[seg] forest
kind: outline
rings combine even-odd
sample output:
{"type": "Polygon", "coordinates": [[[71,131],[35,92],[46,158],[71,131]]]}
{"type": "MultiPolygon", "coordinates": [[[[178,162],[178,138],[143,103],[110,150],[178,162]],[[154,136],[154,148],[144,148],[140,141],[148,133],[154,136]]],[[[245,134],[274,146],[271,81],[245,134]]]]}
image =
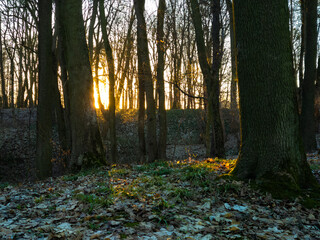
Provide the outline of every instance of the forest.
{"type": "Polygon", "coordinates": [[[232,0],[0,0],[0,239],[248,239],[320,239],[320,46],[320,2],[316,0],[276,0],[272,1],[232,0]]]}

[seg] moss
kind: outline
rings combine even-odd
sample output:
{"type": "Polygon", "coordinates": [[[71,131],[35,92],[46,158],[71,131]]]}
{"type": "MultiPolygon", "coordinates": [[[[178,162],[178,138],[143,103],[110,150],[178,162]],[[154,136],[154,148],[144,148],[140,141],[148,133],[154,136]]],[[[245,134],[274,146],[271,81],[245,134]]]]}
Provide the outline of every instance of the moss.
{"type": "Polygon", "coordinates": [[[9,186],[9,183],[5,182],[4,183],[0,183],[0,189],[4,189],[9,186]]]}
{"type": "Polygon", "coordinates": [[[310,189],[301,189],[298,185],[289,174],[279,174],[270,176],[251,182],[250,185],[252,188],[260,190],[263,192],[267,192],[271,194],[273,198],[277,199],[294,201],[297,198],[301,198],[300,202],[304,207],[309,208],[315,208],[320,207],[320,187],[318,186],[310,185],[310,189]]]}
{"type": "Polygon", "coordinates": [[[274,198],[279,199],[286,199],[293,200],[300,195],[301,195],[301,189],[289,174],[275,174],[277,175],[268,176],[261,179],[256,180],[255,184],[257,184],[257,187],[262,190],[262,191],[271,193],[274,198]]]}
{"type": "Polygon", "coordinates": [[[319,208],[320,206],[320,186],[318,185],[317,185],[303,191],[303,197],[301,201],[301,203],[304,207],[309,208],[319,208]]]}
{"type": "Polygon", "coordinates": [[[139,222],[128,222],[124,224],[126,227],[130,227],[133,228],[139,225],[139,222]]]}
{"type": "Polygon", "coordinates": [[[120,239],[126,239],[128,236],[127,235],[122,233],[121,235],[120,233],[120,239]]]}
{"type": "Polygon", "coordinates": [[[315,208],[319,208],[320,206],[320,199],[316,199],[308,197],[304,198],[301,202],[301,204],[305,207],[309,209],[315,208]]]}

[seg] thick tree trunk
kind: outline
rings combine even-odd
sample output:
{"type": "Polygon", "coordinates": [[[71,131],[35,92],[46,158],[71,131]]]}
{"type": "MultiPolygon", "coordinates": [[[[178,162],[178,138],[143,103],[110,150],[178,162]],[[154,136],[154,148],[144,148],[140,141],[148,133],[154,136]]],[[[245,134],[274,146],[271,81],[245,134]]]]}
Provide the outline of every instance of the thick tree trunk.
{"type": "Polygon", "coordinates": [[[308,165],[299,134],[299,122],[296,95],[296,86],[292,70],[292,54],[290,46],[289,19],[288,2],[283,0],[270,1],[235,0],[235,17],[238,52],[238,69],[240,100],[241,132],[241,149],[236,165],[232,173],[240,179],[254,179],[268,190],[276,194],[277,190],[282,189],[278,192],[282,195],[286,192],[290,192],[305,188],[311,187],[315,180],[308,165]]]}
{"type": "Polygon", "coordinates": [[[104,0],[99,0],[100,19],[103,39],[106,54],[107,58],[109,78],[109,111],[108,115],[109,117],[108,122],[109,120],[110,135],[111,149],[110,147],[111,153],[111,160],[113,163],[117,162],[117,151],[116,136],[115,113],[115,98],[114,94],[115,84],[115,77],[114,62],[112,50],[109,41],[106,29],[106,21],[104,9],[104,0]]]}
{"type": "Polygon", "coordinates": [[[65,30],[63,24],[61,21],[63,18],[63,7],[62,9],[63,0],[56,0],[56,23],[58,34],[58,44],[57,59],[59,63],[61,72],[61,78],[63,90],[64,113],[64,117],[66,136],[66,149],[67,149],[71,150],[72,146],[71,126],[70,119],[70,110],[69,85],[67,69],[66,56],[66,45],[65,30]]]}
{"type": "Polygon", "coordinates": [[[207,130],[207,154],[211,157],[225,157],[223,127],[220,114],[220,108],[219,97],[220,93],[219,70],[221,63],[220,40],[219,41],[220,22],[219,18],[220,12],[220,0],[213,0],[212,4],[213,18],[212,36],[213,42],[213,60],[212,67],[209,65],[203,36],[203,32],[199,4],[197,0],[190,0],[191,14],[193,22],[195,28],[197,49],[198,49],[198,57],[200,66],[206,86],[207,92],[207,130]],[[211,139],[209,140],[210,129],[212,129],[211,139]]]}
{"type": "Polygon", "coordinates": [[[51,175],[52,168],[51,164],[52,154],[52,142],[51,144],[52,127],[53,93],[52,95],[53,79],[53,65],[51,49],[52,45],[51,20],[52,1],[50,0],[39,1],[39,103],[37,109],[37,140],[36,163],[37,177],[42,179],[51,175]]]}
{"type": "Polygon", "coordinates": [[[146,25],[144,17],[144,8],[145,0],[134,0],[135,10],[136,15],[137,19],[137,33],[138,71],[139,83],[141,78],[145,85],[146,98],[147,102],[147,136],[146,147],[148,159],[148,162],[152,162],[156,159],[157,155],[157,149],[156,126],[156,112],[155,108],[156,106],[154,98],[153,90],[153,84],[150,64],[149,55],[148,44],[148,40],[146,30],[146,25]]]}
{"type": "Polygon", "coordinates": [[[209,109],[213,110],[212,111],[212,119],[213,117],[212,127],[213,131],[211,143],[211,149],[210,156],[225,157],[224,140],[224,135],[223,124],[221,119],[220,110],[220,72],[222,53],[220,41],[220,34],[219,34],[221,27],[220,16],[221,8],[220,4],[220,0],[211,0],[211,9],[213,18],[212,21],[212,53],[213,57],[212,62],[212,78],[211,84],[206,84],[212,86],[209,89],[209,109]],[[213,106],[210,108],[210,104],[213,106]]]}
{"type": "Polygon", "coordinates": [[[157,87],[159,99],[159,132],[158,151],[158,155],[160,159],[166,159],[166,150],[167,128],[166,118],[165,101],[164,78],[164,60],[165,62],[164,56],[165,52],[164,35],[163,26],[164,28],[164,17],[166,6],[165,0],[159,0],[158,14],[157,19],[157,52],[158,56],[157,73],[157,87]]]}
{"type": "Polygon", "coordinates": [[[314,108],[315,92],[315,84],[317,77],[317,70],[316,66],[317,56],[317,40],[318,36],[317,29],[317,0],[306,0],[306,38],[305,61],[305,73],[303,82],[301,87],[302,93],[302,103],[300,123],[301,131],[302,136],[304,145],[306,151],[309,152],[313,151],[317,149],[316,141],[315,128],[314,108]]]}
{"type": "Polygon", "coordinates": [[[70,0],[65,2],[64,7],[63,18],[61,21],[65,30],[67,59],[67,65],[69,76],[70,117],[72,141],[71,158],[70,167],[73,169],[78,169],[82,167],[90,167],[97,165],[106,164],[105,153],[101,138],[96,116],[93,93],[93,82],[87,46],[85,38],[85,33],[84,24],[82,16],[82,2],[77,0],[70,0]]]}
{"type": "Polygon", "coordinates": [[[61,99],[58,82],[58,57],[57,38],[59,30],[59,17],[56,10],[55,19],[55,32],[53,36],[52,43],[51,52],[52,50],[52,59],[53,77],[52,86],[53,94],[52,92],[53,102],[53,106],[55,113],[55,118],[57,123],[59,139],[60,145],[63,150],[64,151],[68,151],[69,147],[67,143],[67,134],[64,116],[64,111],[62,106],[61,99]]]}

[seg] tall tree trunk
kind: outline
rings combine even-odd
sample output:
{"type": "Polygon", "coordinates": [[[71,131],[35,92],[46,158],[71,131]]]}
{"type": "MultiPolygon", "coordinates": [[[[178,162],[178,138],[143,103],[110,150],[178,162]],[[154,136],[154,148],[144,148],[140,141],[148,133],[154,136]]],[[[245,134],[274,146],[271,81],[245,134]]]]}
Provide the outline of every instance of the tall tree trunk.
{"type": "Polygon", "coordinates": [[[31,109],[34,105],[33,96],[33,88],[34,80],[32,71],[33,71],[32,67],[32,63],[31,58],[32,53],[29,50],[28,59],[28,66],[29,70],[28,68],[29,81],[30,85],[29,83],[29,88],[27,90],[28,95],[27,96],[28,101],[28,105],[31,109]]]}
{"type": "Polygon", "coordinates": [[[166,119],[165,100],[164,77],[164,60],[165,62],[164,56],[165,52],[164,35],[163,26],[164,28],[164,17],[166,6],[165,0],[159,0],[158,12],[157,19],[157,52],[158,56],[157,73],[157,87],[159,99],[159,130],[158,153],[158,157],[161,159],[166,159],[166,150],[167,126],[166,119]]]}
{"type": "MultiPolygon", "coordinates": [[[[133,87],[132,89],[134,73],[135,71],[134,72],[133,62],[132,58],[130,59],[131,65],[131,71],[128,72],[131,74],[128,75],[127,82],[128,93],[129,103],[129,109],[133,109],[134,105],[133,104],[133,87]]],[[[133,44],[133,38],[130,39],[130,44],[133,44]]],[[[127,69],[129,70],[129,68],[127,69]]]]}
{"type": "Polygon", "coordinates": [[[223,124],[221,119],[220,110],[220,71],[222,55],[222,50],[220,42],[220,35],[219,33],[221,28],[220,15],[221,11],[220,0],[211,0],[211,7],[213,19],[212,22],[212,53],[213,57],[212,62],[212,67],[211,69],[213,78],[210,84],[206,86],[210,86],[209,95],[209,112],[211,108],[212,114],[212,129],[213,133],[211,139],[211,149],[210,156],[225,157],[224,140],[224,135],[223,124]],[[210,104],[212,105],[210,108],[210,104]]]}
{"type": "Polygon", "coordinates": [[[11,57],[10,58],[10,74],[11,88],[10,95],[11,93],[10,102],[10,107],[13,108],[14,108],[14,94],[15,90],[14,85],[14,73],[15,69],[14,62],[14,52],[13,52],[11,57]]]}
{"type": "Polygon", "coordinates": [[[2,39],[1,22],[1,17],[0,20],[0,68],[1,84],[2,102],[3,108],[8,108],[8,100],[6,92],[6,83],[4,73],[4,65],[3,63],[4,61],[2,47],[2,39]]]}
{"type": "Polygon", "coordinates": [[[56,22],[58,33],[58,47],[57,45],[58,50],[57,54],[61,72],[61,79],[63,90],[64,113],[64,118],[66,130],[66,143],[67,149],[71,150],[72,146],[72,142],[70,116],[70,101],[69,94],[70,96],[69,85],[67,68],[66,57],[66,49],[67,49],[66,45],[65,30],[63,24],[61,21],[63,18],[63,0],[56,0],[56,16],[57,14],[56,22]]]}
{"type": "Polygon", "coordinates": [[[18,81],[18,88],[17,103],[17,107],[19,108],[23,107],[23,102],[24,94],[22,81],[23,77],[22,73],[23,71],[23,54],[21,46],[19,50],[18,49],[19,57],[19,64],[18,81]]]}
{"type": "Polygon", "coordinates": [[[87,46],[85,36],[84,22],[82,16],[82,1],[74,0],[70,0],[65,2],[64,6],[63,19],[61,19],[61,23],[65,29],[67,61],[67,65],[69,76],[70,119],[71,127],[72,141],[71,158],[70,167],[75,170],[84,167],[90,167],[97,165],[106,164],[105,153],[100,134],[94,105],[93,88],[93,82],[87,46]]]}
{"type": "Polygon", "coordinates": [[[51,49],[52,45],[51,20],[52,1],[50,0],[39,1],[39,103],[37,109],[37,140],[36,163],[37,174],[38,178],[42,179],[51,175],[52,169],[51,163],[52,155],[52,145],[51,141],[52,129],[52,113],[53,107],[52,100],[53,96],[52,92],[53,82],[53,66],[51,49]]]}
{"type": "Polygon", "coordinates": [[[305,4],[306,0],[302,0],[300,1],[301,23],[301,40],[300,47],[299,66],[299,87],[298,92],[299,108],[301,107],[302,91],[301,91],[303,83],[304,75],[304,64],[305,48],[306,30],[306,9],[305,4]]]}
{"type": "Polygon", "coordinates": [[[302,188],[313,187],[316,182],[308,165],[299,134],[299,122],[296,95],[296,86],[293,73],[292,54],[290,46],[289,19],[288,2],[280,0],[268,1],[234,0],[237,43],[238,49],[238,69],[240,100],[241,132],[241,149],[236,165],[232,173],[240,179],[253,179],[267,190],[284,195],[285,193],[298,191],[302,188]]]}
{"type": "Polygon", "coordinates": [[[180,76],[179,71],[180,73],[179,54],[178,50],[179,48],[178,43],[178,39],[176,25],[176,5],[177,1],[175,0],[171,0],[172,10],[173,12],[171,16],[172,18],[172,35],[173,47],[172,51],[173,65],[173,85],[174,83],[173,90],[173,98],[172,109],[179,109],[181,108],[180,97],[180,93],[179,89],[180,85],[180,76]]]}
{"type": "Polygon", "coordinates": [[[318,36],[317,29],[317,0],[306,0],[306,36],[305,67],[305,71],[304,80],[301,87],[302,93],[302,103],[300,123],[301,131],[305,149],[308,152],[315,151],[317,147],[316,143],[315,128],[314,108],[315,92],[315,84],[317,77],[317,68],[316,64],[317,58],[317,40],[318,36]]]}
{"type": "Polygon", "coordinates": [[[104,0],[99,0],[100,19],[103,39],[107,59],[109,78],[109,115],[108,113],[109,119],[108,118],[110,131],[111,153],[111,161],[115,163],[116,161],[117,163],[117,149],[116,136],[115,113],[115,98],[114,94],[115,84],[115,77],[114,62],[112,50],[109,41],[106,29],[106,21],[104,9],[104,0]]]}
{"type": "Polygon", "coordinates": [[[235,42],[234,37],[235,39],[234,32],[234,21],[233,16],[232,1],[234,0],[228,0],[226,1],[227,5],[227,9],[229,14],[229,18],[230,38],[231,58],[231,66],[232,72],[230,92],[231,108],[232,110],[236,110],[237,108],[237,88],[236,69],[235,54],[236,49],[235,42]]]}
{"type": "Polygon", "coordinates": [[[152,162],[156,159],[157,155],[156,125],[156,113],[155,106],[156,106],[153,94],[153,84],[150,64],[149,55],[148,44],[148,40],[146,30],[146,25],[144,17],[144,8],[145,0],[134,0],[135,11],[137,19],[137,37],[138,69],[139,83],[141,78],[145,85],[146,98],[147,102],[147,138],[146,147],[148,159],[148,162],[152,162]]]}
{"type": "MultiPolygon", "coordinates": [[[[99,84],[100,81],[99,76],[99,69],[100,53],[100,49],[101,51],[100,45],[96,44],[95,55],[95,60],[94,64],[95,76],[94,80],[95,84],[95,89],[97,93],[97,97],[98,107],[102,113],[102,115],[106,118],[107,118],[107,110],[106,112],[102,103],[101,98],[99,84]]],[[[99,39],[99,31],[97,35],[97,39],[99,39]]],[[[108,121],[108,119],[106,119],[104,120],[108,121]]]]}
{"type": "Polygon", "coordinates": [[[89,58],[91,65],[93,64],[93,42],[94,28],[94,24],[96,19],[98,4],[98,0],[93,0],[92,14],[90,20],[89,29],[88,40],[89,58]]]}
{"type": "Polygon", "coordinates": [[[67,136],[67,127],[66,129],[64,110],[62,106],[61,99],[60,90],[59,92],[58,75],[58,62],[59,46],[57,46],[57,39],[59,32],[59,17],[57,9],[57,4],[56,2],[55,23],[55,32],[52,39],[52,50],[51,48],[52,54],[53,76],[53,80],[52,85],[53,93],[52,95],[54,104],[53,105],[55,113],[56,123],[57,121],[58,132],[60,145],[63,150],[66,151],[70,149],[70,146],[68,145],[67,136]]]}
{"type": "Polygon", "coordinates": [[[220,27],[220,0],[212,0],[213,22],[212,30],[213,48],[213,59],[212,66],[209,65],[204,41],[201,17],[199,8],[199,4],[197,0],[190,0],[191,14],[193,22],[195,28],[197,49],[198,49],[198,57],[200,65],[207,91],[207,122],[208,126],[207,129],[212,128],[211,142],[207,144],[207,154],[212,157],[225,157],[223,127],[220,114],[220,108],[219,97],[220,93],[219,70],[221,63],[221,55],[219,35],[220,27]]]}
{"type": "Polygon", "coordinates": [[[37,57],[37,55],[36,54],[32,54],[32,68],[33,66],[32,71],[33,75],[34,89],[34,103],[37,107],[38,103],[38,79],[37,75],[38,71],[37,60],[38,62],[37,57]]]}

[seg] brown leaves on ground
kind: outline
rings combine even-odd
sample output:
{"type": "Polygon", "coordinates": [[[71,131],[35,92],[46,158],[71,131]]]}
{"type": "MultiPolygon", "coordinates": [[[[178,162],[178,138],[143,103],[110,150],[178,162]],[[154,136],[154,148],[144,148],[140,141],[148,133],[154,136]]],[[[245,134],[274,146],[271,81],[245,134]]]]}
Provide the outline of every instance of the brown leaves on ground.
{"type": "MultiPolygon", "coordinates": [[[[146,165],[115,165],[110,168],[102,168],[36,183],[18,186],[2,186],[0,192],[0,238],[7,239],[141,239],[317,239],[320,235],[320,209],[305,209],[296,198],[295,202],[275,200],[268,194],[260,193],[250,188],[248,184],[242,182],[225,180],[217,180],[217,176],[228,172],[233,166],[236,160],[206,159],[202,161],[197,161],[190,158],[174,162],[158,162],[146,165]]],[[[311,165],[315,170],[319,170],[317,160],[309,156],[311,165]]]]}

